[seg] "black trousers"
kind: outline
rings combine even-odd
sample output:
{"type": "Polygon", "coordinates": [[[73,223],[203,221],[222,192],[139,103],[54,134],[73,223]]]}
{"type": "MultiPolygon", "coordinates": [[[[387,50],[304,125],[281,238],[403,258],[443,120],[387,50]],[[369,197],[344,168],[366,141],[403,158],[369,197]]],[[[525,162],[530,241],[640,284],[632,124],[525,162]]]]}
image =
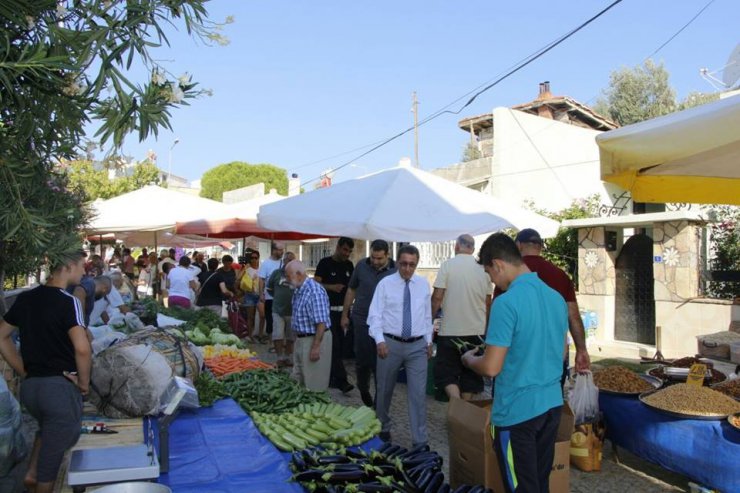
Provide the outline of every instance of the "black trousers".
{"type": "Polygon", "coordinates": [[[345,335],[341,325],[341,316],[342,312],[338,311],[330,311],[331,328],[332,338],[332,350],[330,380],[330,386],[337,387],[341,387],[347,383],[347,374],[344,366],[343,359],[345,340],[345,335]]]}
{"type": "Polygon", "coordinates": [[[557,406],[538,416],[518,424],[505,427],[493,426],[493,447],[497,457],[506,493],[549,493],[549,477],[553,462],[556,437],[561,415],[562,406],[557,406]]]}
{"type": "Polygon", "coordinates": [[[272,334],[273,330],[273,318],[272,311],[273,299],[265,299],[264,303],[265,315],[265,326],[266,334],[272,334]]]}
{"type": "MultiPolygon", "coordinates": [[[[367,318],[353,315],[351,320],[354,334],[354,342],[355,362],[357,378],[357,386],[360,392],[368,392],[370,388],[370,378],[375,376],[377,356],[377,347],[375,342],[369,335],[369,328],[367,324],[367,318]]],[[[373,388],[375,391],[375,384],[373,388]]]]}

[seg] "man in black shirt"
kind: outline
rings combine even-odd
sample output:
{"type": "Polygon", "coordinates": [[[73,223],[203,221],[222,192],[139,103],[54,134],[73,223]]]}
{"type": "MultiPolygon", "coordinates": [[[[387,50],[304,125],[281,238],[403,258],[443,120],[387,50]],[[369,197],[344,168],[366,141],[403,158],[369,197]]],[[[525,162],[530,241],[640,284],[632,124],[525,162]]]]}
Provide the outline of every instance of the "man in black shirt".
{"type": "Polygon", "coordinates": [[[234,293],[237,290],[235,289],[236,277],[237,277],[236,272],[233,267],[233,257],[229,255],[224,255],[221,260],[223,265],[218,271],[221,275],[225,283],[226,287],[230,292],[234,293]]]}
{"type": "Polygon", "coordinates": [[[193,260],[192,265],[200,269],[202,273],[208,271],[207,265],[204,261],[204,254],[201,252],[195,251],[192,256],[193,260]]]}
{"type": "Polygon", "coordinates": [[[20,376],[25,377],[20,394],[21,403],[38,422],[40,428],[35,440],[28,471],[23,484],[30,490],[40,493],[52,492],[55,480],[65,452],[77,442],[81,429],[82,399],[88,392],[90,378],[92,350],[86,334],[83,308],[79,300],[64,290],[71,285],[78,284],[84,273],[84,252],[73,253],[68,261],[51,267],[51,276],[46,284],[22,293],[0,322],[0,354],[20,376]],[[17,352],[11,337],[16,328],[20,332],[21,354],[17,352]]]}
{"type": "Polygon", "coordinates": [[[374,403],[373,396],[370,392],[370,377],[375,375],[376,367],[377,346],[375,340],[369,336],[369,329],[367,321],[370,306],[377,284],[385,277],[397,272],[394,261],[389,257],[389,245],[385,240],[377,239],[370,244],[370,256],[359,261],[351,277],[345,297],[341,323],[344,330],[348,329],[351,323],[354,333],[354,345],[357,386],[364,404],[369,407],[373,407],[374,403]]]}
{"type": "Polygon", "coordinates": [[[219,261],[214,258],[208,259],[208,271],[201,272],[198,276],[200,286],[196,300],[196,306],[208,309],[220,316],[222,308],[222,300],[225,298],[230,298],[234,296],[233,292],[228,289],[223,275],[221,271],[218,267],[219,261]]]}
{"type": "Polygon", "coordinates": [[[323,285],[329,295],[332,338],[332,360],[330,380],[330,387],[337,388],[346,394],[355,387],[349,383],[342,359],[346,337],[345,332],[341,325],[341,318],[343,309],[344,299],[350,279],[355,268],[349,259],[354,247],[354,242],[351,238],[341,237],[338,241],[335,252],[332,256],[321,259],[315,271],[314,280],[323,285]]]}

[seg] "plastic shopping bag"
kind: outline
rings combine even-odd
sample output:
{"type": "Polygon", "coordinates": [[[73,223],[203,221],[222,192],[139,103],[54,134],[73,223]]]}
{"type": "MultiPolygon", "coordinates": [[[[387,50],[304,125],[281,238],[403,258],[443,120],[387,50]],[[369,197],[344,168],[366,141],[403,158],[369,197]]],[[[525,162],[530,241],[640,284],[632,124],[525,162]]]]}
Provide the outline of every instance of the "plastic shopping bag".
{"type": "Polygon", "coordinates": [[[21,431],[21,412],[19,404],[10,392],[4,379],[0,376],[0,477],[6,476],[16,464],[22,461],[26,456],[28,452],[28,447],[21,431]]]}
{"type": "Polygon", "coordinates": [[[580,373],[576,375],[575,383],[569,394],[569,404],[574,413],[576,425],[593,422],[597,420],[599,415],[599,404],[598,400],[599,394],[599,390],[594,383],[592,373],[589,371],[584,373],[580,373]]]}

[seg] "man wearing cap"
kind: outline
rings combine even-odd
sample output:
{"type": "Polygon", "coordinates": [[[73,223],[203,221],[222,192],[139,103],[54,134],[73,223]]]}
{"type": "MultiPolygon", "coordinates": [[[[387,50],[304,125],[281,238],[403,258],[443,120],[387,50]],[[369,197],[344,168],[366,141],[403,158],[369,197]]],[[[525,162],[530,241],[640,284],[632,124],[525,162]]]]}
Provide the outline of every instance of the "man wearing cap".
{"type": "MultiPolygon", "coordinates": [[[[542,281],[561,295],[566,302],[568,309],[569,330],[576,346],[575,368],[579,372],[590,369],[590,359],[585,342],[585,331],[576,298],[574,286],[569,276],[561,269],[541,256],[543,241],[539,233],[535,229],[528,228],[520,231],[516,236],[515,241],[525,263],[530,270],[536,273],[542,281]]],[[[561,387],[567,378],[568,364],[568,354],[566,350],[561,381],[561,387]]],[[[503,292],[497,287],[494,293],[494,298],[503,292]]]]}

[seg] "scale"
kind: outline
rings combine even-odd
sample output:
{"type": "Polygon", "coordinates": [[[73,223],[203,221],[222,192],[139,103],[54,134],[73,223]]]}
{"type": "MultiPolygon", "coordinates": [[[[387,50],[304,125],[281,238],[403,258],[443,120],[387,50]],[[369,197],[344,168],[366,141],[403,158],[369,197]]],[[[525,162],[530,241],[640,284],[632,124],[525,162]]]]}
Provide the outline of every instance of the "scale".
{"type": "Polygon", "coordinates": [[[71,454],[67,481],[74,493],[83,493],[88,486],[142,480],[147,481],[156,480],[161,474],[169,471],[169,427],[176,417],[180,408],[199,408],[197,392],[188,379],[174,376],[161,397],[162,409],[160,418],[145,418],[144,444],[76,450],[71,454]],[[155,451],[154,428],[151,419],[158,419],[159,437],[159,457],[155,451]]]}

